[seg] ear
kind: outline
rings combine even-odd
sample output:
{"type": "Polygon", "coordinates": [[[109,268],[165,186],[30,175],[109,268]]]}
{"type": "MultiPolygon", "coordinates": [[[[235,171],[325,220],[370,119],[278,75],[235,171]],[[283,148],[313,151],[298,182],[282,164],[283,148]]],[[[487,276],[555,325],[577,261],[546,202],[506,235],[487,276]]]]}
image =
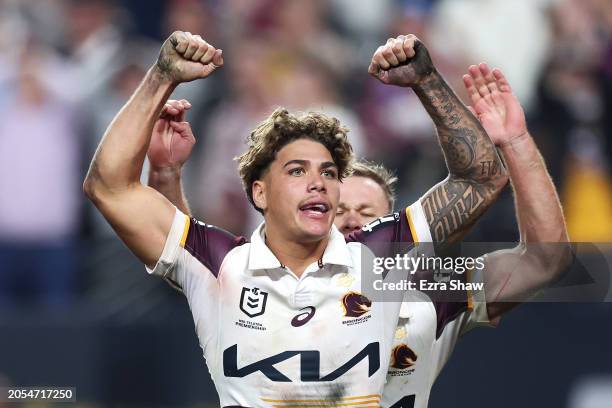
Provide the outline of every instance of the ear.
{"type": "Polygon", "coordinates": [[[255,180],[252,185],[252,190],[253,200],[256,206],[263,211],[265,211],[267,207],[266,190],[266,183],[262,180],[255,180]]]}

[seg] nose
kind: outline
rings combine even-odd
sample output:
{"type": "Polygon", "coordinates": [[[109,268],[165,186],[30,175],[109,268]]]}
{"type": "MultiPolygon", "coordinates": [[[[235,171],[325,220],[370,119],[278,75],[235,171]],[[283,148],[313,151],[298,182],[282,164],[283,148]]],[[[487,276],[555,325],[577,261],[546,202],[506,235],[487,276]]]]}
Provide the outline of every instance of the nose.
{"type": "Polygon", "coordinates": [[[341,230],[344,234],[348,234],[352,232],[356,231],[362,228],[363,224],[358,212],[354,211],[349,211],[344,220],[341,230]]]}
{"type": "Polygon", "coordinates": [[[310,192],[314,191],[321,192],[326,191],[325,184],[323,177],[319,174],[318,173],[313,175],[309,181],[308,187],[308,191],[310,192]]]}

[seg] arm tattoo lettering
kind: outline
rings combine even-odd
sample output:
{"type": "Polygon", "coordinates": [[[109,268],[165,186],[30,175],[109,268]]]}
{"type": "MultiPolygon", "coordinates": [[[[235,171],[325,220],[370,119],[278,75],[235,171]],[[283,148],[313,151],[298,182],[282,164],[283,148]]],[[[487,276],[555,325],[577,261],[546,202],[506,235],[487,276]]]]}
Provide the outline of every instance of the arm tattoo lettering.
{"type": "Polygon", "coordinates": [[[441,243],[450,239],[456,234],[460,234],[472,225],[485,209],[487,199],[494,187],[486,184],[482,185],[465,181],[458,181],[451,183],[441,183],[423,198],[422,205],[435,243],[441,243]]]}

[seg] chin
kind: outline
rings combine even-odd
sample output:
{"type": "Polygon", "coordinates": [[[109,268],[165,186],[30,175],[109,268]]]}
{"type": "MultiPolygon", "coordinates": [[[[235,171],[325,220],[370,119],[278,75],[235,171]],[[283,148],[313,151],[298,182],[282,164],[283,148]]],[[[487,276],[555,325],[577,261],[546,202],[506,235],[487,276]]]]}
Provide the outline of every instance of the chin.
{"type": "Polygon", "coordinates": [[[308,241],[317,241],[325,238],[329,235],[331,228],[331,224],[323,223],[317,223],[309,225],[303,225],[301,229],[303,236],[307,237],[308,241]]]}

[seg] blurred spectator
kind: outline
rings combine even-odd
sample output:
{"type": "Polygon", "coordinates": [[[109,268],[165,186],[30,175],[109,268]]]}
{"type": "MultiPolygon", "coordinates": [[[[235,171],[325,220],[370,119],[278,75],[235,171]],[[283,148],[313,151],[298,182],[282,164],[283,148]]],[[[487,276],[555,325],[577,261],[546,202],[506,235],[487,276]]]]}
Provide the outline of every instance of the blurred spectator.
{"type": "Polygon", "coordinates": [[[298,0],[289,0],[278,3],[274,9],[275,23],[271,32],[274,38],[284,47],[316,57],[316,62],[324,65],[342,80],[349,77],[357,66],[363,69],[361,62],[353,57],[355,53],[350,43],[337,34],[329,23],[330,16],[328,3],[321,0],[302,1],[298,0]]]}
{"type": "Polygon", "coordinates": [[[534,98],[534,91],[537,80],[548,57],[548,52],[551,39],[549,22],[546,13],[547,7],[553,0],[440,0],[435,7],[433,23],[430,27],[431,39],[429,48],[446,55],[450,58],[470,64],[486,61],[491,66],[499,66],[505,73],[526,110],[531,108],[534,98]]]}
{"type": "Polygon", "coordinates": [[[535,124],[535,130],[553,177],[561,185],[570,235],[574,241],[609,241],[612,237],[612,193],[609,176],[611,157],[605,154],[605,149],[612,137],[612,123],[608,117],[612,107],[612,78],[606,74],[606,55],[610,48],[610,28],[604,16],[609,15],[601,9],[602,2],[594,1],[561,0],[551,13],[554,31],[554,42],[551,48],[551,57],[540,83],[539,92],[539,103],[535,124]]]}
{"type": "MultiPolygon", "coordinates": [[[[217,25],[217,21],[207,1],[201,0],[170,0],[167,5],[167,10],[163,20],[163,26],[164,37],[175,31],[179,30],[201,35],[207,42],[223,50],[223,43],[217,25]]],[[[213,102],[220,97],[219,85],[223,74],[215,73],[214,79],[210,81],[198,81],[181,85],[172,94],[172,99],[188,99],[194,108],[190,116],[207,116],[213,102]]],[[[151,59],[148,63],[153,63],[155,59],[151,59]]]]}
{"type": "Polygon", "coordinates": [[[0,164],[0,207],[0,302],[12,302],[23,296],[34,296],[48,305],[64,305],[69,303],[74,293],[78,253],[74,237],[78,231],[80,216],[79,210],[81,177],[79,172],[80,156],[79,145],[73,109],[47,89],[42,78],[53,74],[52,63],[54,58],[50,51],[32,42],[22,52],[16,79],[3,83],[0,89],[0,108],[3,113],[3,119],[0,123],[0,152],[4,153],[0,164]]]}
{"type": "Polygon", "coordinates": [[[65,18],[66,30],[66,40],[69,55],[62,80],[56,80],[57,85],[55,91],[74,103],[80,103],[96,97],[104,90],[108,82],[121,67],[120,60],[120,51],[124,41],[118,23],[121,17],[121,9],[116,6],[114,0],[68,0],[68,7],[65,18]]]}

